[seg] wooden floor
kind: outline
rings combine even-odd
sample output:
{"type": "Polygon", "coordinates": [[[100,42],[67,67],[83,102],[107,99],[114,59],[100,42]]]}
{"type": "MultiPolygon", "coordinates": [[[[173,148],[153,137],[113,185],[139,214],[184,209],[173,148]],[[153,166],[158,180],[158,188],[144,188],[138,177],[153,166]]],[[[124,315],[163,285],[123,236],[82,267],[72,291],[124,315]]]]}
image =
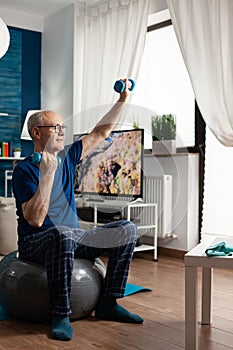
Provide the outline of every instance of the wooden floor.
{"type": "MultiPolygon", "coordinates": [[[[72,341],[68,342],[63,342],[55,340],[50,337],[50,327],[46,324],[35,324],[14,320],[0,321],[0,350],[44,350],[48,349],[91,350],[177,350],[184,349],[184,265],[182,259],[160,256],[158,262],[153,262],[150,255],[143,259],[136,255],[132,262],[130,271],[129,282],[152,288],[152,292],[139,293],[122,299],[120,303],[132,311],[141,315],[144,319],[144,325],[119,324],[114,322],[98,321],[92,316],[86,319],[73,322],[74,334],[72,341]]],[[[214,277],[213,322],[212,326],[198,326],[198,334],[199,350],[228,350],[233,348],[233,270],[215,270],[214,277]]]]}

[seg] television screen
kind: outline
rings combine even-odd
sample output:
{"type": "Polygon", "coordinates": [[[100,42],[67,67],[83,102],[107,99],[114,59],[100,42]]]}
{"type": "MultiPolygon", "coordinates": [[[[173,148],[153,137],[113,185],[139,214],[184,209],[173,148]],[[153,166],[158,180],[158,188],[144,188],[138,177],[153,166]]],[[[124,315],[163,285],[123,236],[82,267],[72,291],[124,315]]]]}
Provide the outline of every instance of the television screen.
{"type": "MultiPolygon", "coordinates": [[[[144,129],[134,129],[132,130],[125,130],[113,131],[110,136],[110,137],[100,144],[87,156],[83,160],[77,167],[75,177],[75,192],[84,195],[95,195],[119,197],[129,197],[133,199],[142,198],[143,194],[143,174],[142,170],[143,166],[144,129]]],[[[74,135],[74,142],[84,135],[74,135]]]]}

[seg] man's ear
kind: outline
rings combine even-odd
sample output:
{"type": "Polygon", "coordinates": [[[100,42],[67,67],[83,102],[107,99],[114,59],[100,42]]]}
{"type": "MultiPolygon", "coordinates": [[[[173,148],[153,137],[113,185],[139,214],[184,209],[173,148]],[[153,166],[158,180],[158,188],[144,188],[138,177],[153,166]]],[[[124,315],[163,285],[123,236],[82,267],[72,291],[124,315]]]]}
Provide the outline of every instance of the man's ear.
{"type": "Polygon", "coordinates": [[[41,138],[41,134],[38,128],[34,127],[32,130],[33,138],[37,140],[40,140],[41,138]]]}

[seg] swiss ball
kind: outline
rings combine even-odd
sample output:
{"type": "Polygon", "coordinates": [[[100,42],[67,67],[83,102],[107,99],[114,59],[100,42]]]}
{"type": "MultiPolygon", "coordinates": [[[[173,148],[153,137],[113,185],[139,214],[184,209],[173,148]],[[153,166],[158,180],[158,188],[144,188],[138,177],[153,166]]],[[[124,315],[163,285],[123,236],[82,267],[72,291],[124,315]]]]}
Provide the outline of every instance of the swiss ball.
{"type": "MultiPolygon", "coordinates": [[[[47,322],[51,319],[49,295],[47,284],[47,278],[44,266],[39,264],[31,263],[18,259],[18,252],[14,251],[3,258],[0,264],[0,305],[15,318],[28,321],[43,322],[47,322]]],[[[72,312],[70,316],[70,321],[86,317],[91,314],[95,307],[99,297],[106,270],[104,263],[98,258],[93,261],[82,259],[75,259],[74,263],[70,301],[72,312]]]]}

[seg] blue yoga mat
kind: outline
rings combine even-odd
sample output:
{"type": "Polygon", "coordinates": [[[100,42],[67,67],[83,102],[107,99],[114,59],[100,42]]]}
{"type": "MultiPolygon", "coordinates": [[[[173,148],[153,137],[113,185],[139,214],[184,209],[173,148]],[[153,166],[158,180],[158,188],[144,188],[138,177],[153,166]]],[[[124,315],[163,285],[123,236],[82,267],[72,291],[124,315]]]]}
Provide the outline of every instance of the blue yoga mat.
{"type": "Polygon", "coordinates": [[[6,320],[11,318],[10,314],[8,314],[0,305],[0,320],[6,320]]]}
{"type": "Polygon", "coordinates": [[[141,286],[136,285],[128,283],[126,285],[125,296],[128,296],[136,293],[143,292],[152,291],[152,289],[143,287],[141,286]]]}
{"type": "MultiPolygon", "coordinates": [[[[152,289],[143,287],[142,286],[138,286],[133,284],[127,283],[125,293],[125,297],[133,294],[141,292],[152,291],[152,289]]],[[[7,320],[11,318],[10,314],[8,313],[0,306],[0,320],[7,320]]]]}

